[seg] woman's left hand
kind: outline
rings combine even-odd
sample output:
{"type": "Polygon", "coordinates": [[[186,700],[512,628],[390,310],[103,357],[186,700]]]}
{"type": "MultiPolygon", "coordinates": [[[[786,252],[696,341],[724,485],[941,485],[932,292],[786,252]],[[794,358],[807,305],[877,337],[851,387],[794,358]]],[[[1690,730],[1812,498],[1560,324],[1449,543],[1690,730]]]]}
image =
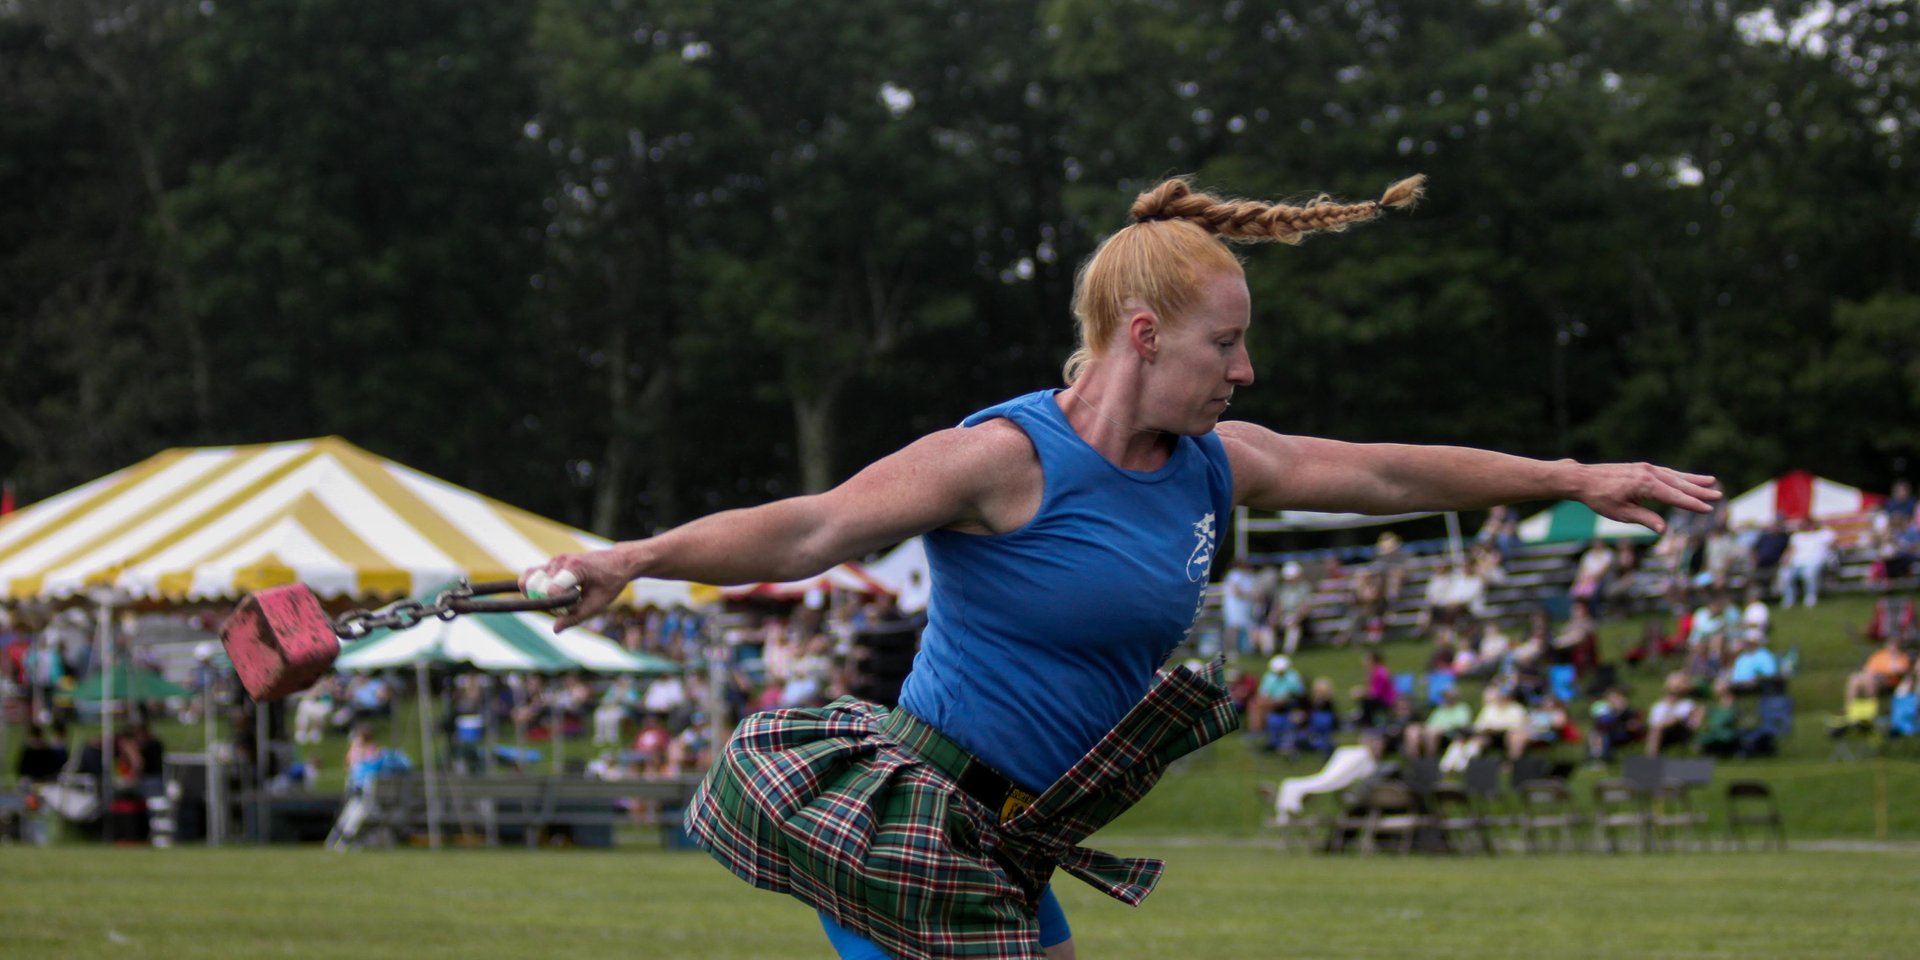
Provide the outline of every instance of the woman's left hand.
{"type": "Polygon", "coordinates": [[[1723,497],[1713,476],[1686,473],[1646,463],[1588,465],[1584,467],[1578,499],[1602,516],[1618,521],[1640,524],[1658,533],[1666,532],[1662,514],[1642,504],[1648,500],[1698,513],[1711,512],[1711,504],[1723,497]]]}

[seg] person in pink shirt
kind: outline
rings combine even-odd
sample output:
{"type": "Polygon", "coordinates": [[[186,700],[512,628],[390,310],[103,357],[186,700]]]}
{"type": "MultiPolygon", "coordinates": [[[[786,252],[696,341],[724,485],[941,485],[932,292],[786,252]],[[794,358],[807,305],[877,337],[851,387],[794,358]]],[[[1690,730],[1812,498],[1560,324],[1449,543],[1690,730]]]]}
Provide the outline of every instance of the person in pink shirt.
{"type": "Polygon", "coordinates": [[[1367,681],[1360,705],[1363,725],[1370,727],[1390,716],[1398,694],[1391,672],[1378,652],[1370,651],[1365,656],[1367,667],[1367,681]]]}

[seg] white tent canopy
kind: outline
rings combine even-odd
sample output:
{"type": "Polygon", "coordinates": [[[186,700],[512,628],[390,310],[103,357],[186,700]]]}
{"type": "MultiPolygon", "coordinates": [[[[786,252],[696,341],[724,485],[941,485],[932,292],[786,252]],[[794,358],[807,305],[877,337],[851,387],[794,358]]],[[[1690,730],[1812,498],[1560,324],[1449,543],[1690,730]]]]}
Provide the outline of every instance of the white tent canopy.
{"type": "Polygon", "coordinates": [[[1792,471],[1761,484],[1729,501],[1726,510],[1726,519],[1734,527],[1771,525],[1776,519],[1795,520],[1809,517],[1828,520],[1857,515],[1873,509],[1883,498],[1857,488],[1801,471],[1792,471]]]}
{"type": "Polygon", "coordinates": [[[932,580],[932,573],[922,537],[914,537],[904,542],[879,560],[866,566],[866,573],[896,596],[898,609],[904,613],[917,613],[927,608],[930,599],[932,580]]]}

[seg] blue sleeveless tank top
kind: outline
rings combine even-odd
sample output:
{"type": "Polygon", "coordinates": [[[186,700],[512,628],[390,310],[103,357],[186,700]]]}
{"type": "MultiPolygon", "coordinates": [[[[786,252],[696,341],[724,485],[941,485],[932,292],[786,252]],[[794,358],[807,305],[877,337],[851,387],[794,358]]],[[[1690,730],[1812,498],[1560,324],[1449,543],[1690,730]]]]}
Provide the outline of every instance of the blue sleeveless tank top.
{"type": "Polygon", "coordinates": [[[1044,471],[1044,493],[1036,515],[1021,528],[994,536],[935,531],[923,537],[932,575],[928,620],[920,650],[902,689],[900,705],[1021,786],[1037,794],[1070,768],[1148,691],[1160,666],[1193,626],[1206,589],[1218,531],[1231,505],[1231,471],[1218,436],[1181,437],[1166,465],[1152,472],[1122,470],[1076,434],[1055,399],[1058,390],[1043,390],[981,411],[963,420],[964,428],[1005,417],[1028,434],[1044,471]]]}

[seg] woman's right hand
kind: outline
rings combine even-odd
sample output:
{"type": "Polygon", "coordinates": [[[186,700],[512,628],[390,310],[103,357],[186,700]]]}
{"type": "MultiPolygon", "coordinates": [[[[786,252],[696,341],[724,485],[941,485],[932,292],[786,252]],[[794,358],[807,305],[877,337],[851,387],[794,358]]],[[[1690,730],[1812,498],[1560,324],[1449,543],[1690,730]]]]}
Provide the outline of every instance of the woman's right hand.
{"type": "Polygon", "coordinates": [[[542,565],[527,569],[520,577],[520,588],[529,596],[550,595],[577,586],[581,595],[578,602],[557,612],[554,630],[556,634],[606,610],[631,580],[627,562],[617,547],[587,553],[557,555],[542,565]]]}

